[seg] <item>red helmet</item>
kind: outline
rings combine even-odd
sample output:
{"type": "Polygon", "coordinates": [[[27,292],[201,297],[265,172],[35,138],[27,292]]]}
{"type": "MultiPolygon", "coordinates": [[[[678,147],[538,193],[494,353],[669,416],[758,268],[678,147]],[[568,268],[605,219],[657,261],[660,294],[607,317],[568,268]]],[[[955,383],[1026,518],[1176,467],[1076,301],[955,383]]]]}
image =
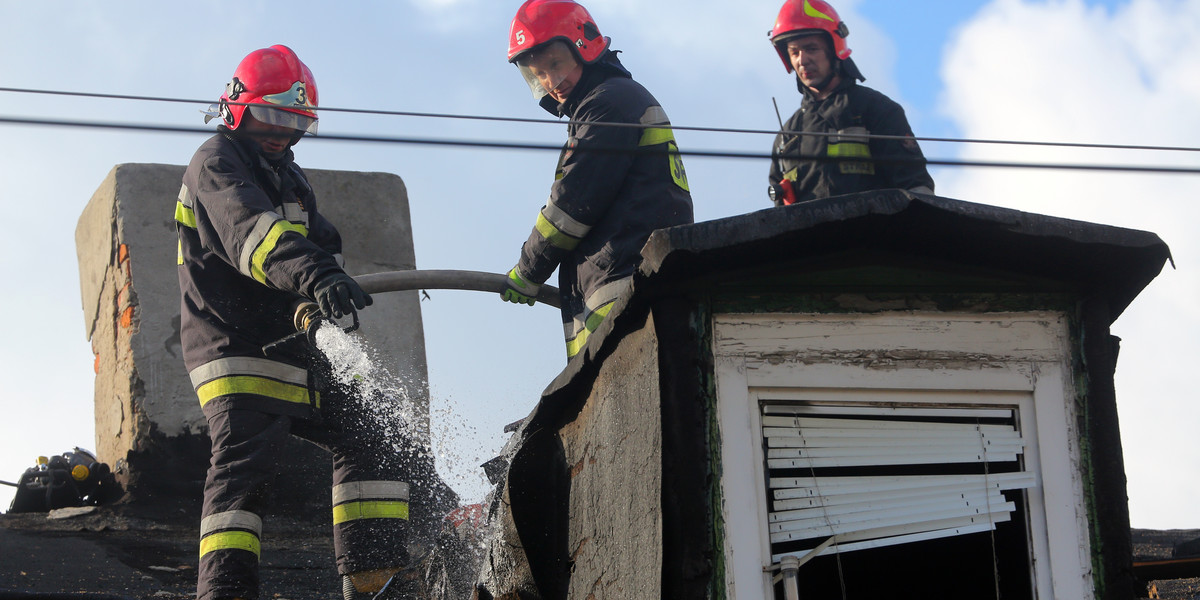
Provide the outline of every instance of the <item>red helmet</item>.
{"type": "Polygon", "coordinates": [[[793,68],[789,60],[784,42],[795,37],[812,33],[823,32],[830,36],[837,59],[844,60],[850,58],[851,52],[845,40],[849,33],[848,28],[831,5],[823,0],[786,0],[778,15],[774,27],[768,34],[771,42],[776,48],[788,72],[792,72],[793,68]]]}
{"type": "Polygon", "coordinates": [[[538,46],[554,40],[562,40],[572,46],[580,60],[586,64],[594,62],[601,57],[610,44],[610,39],[602,36],[594,20],[585,8],[572,0],[526,0],[519,9],[511,24],[508,57],[509,62],[515,62],[520,55],[538,46]]]}
{"type": "Polygon", "coordinates": [[[248,107],[256,120],[315,134],[318,117],[314,110],[318,104],[318,90],[313,74],[291,49],[282,44],[251,52],[240,62],[221,99],[219,112],[229,129],[237,130],[248,107]]]}

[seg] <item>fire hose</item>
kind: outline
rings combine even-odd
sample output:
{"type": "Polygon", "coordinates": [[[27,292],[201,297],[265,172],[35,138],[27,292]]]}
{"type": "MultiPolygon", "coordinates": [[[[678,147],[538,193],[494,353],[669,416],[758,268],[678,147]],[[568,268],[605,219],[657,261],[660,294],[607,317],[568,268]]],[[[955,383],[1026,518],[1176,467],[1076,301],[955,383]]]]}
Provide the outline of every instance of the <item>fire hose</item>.
{"type": "MultiPolygon", "coordinates": [[[[458,270],[405,270],[358,275],[355,279],[367,294],[424,289],[451,289],[502,293],[508,288],[507,275],[494,273],[458,270]]],[[[315,346],[316,325],[322,320],[319,309],[315,303],[305,302],[297,305],[293,323],[298,332],[262,347],[265,354],[269,354],[277,347],[298,338],[305,337],[315,346]]],[[[541,285],[535,300],[549,306],[560,308],[559,289],[548,285],[541,285]]],[[[359,328],[358,313],[352,313],[353,324],[343,330],[350,332],[359,328]]]]}
{"type": "MultiPolygon", "coordinates": [[[[356,276],[355,279],[368,294],[385,292],[422,289],[448,289],[467,290],[502,293],[508,288],[507,275],[494,273],[458,270],[408,270],[376,273],[356,276]]],[[[552,286],[542,285],[536,297],[536,301],[560,309],[559,290],[552,286]]]]}

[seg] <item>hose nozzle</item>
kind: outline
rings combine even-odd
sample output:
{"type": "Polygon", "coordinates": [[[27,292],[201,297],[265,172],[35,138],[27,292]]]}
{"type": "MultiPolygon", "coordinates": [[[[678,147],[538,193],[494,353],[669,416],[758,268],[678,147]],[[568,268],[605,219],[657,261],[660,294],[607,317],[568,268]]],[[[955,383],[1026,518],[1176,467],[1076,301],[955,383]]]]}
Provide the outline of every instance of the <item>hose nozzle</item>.
{"type": "Polygon", "coordinates": [[[293,325],[298,332],[307,332],[313,326],[317,324],[322,317],[319,306],[315,303],[311,302],[302,302],[296,307],[293,319],[293,325]]]}

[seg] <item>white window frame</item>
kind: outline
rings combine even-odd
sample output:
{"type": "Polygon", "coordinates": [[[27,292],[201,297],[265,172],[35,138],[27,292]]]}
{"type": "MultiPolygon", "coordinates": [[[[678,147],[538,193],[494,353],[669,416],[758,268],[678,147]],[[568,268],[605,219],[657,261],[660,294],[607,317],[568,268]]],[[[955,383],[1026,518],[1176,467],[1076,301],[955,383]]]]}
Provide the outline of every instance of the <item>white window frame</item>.
{"type": "Polygon", "coordinates": [[[760,400],[892,401],[909,395],[915,403],[938,397],[957,405],[1002,406],[1017,408],[1019,429],[1026,440],[1025,470],[1037,473],[1037,484],[1025,491],[1031,574],[1036,599],[1094,599],[1090,546],[1072,378],[1067,316],[1051,311],[972,314],[904,311],[866,314],[722,314],[714,316],[717,406],[722,457],[722,485],[727,597],[739,599],[772,598],[771,574],[763,571],[771,564],[764,459],[762,452],[760,400]]]}

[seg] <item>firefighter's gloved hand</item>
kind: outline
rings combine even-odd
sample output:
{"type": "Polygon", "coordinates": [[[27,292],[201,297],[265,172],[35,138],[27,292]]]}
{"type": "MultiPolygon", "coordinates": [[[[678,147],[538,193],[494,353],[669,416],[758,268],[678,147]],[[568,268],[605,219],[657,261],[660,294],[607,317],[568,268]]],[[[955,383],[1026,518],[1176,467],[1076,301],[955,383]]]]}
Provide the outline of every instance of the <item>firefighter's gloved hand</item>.
{"type": "Polygon", "coordinates": [[[365,292],[353,278],[344,273],[335,273],[326,276],[317,282],[314,288],[314,299],[320,307],[322,314],[330,318],[339,318],[345,315],[353,314],[358,309],[362,309],[372,304],[373,300],[370,295],[365,292]]]}
{"type": "Polygon", "coordinates": [[[531,306],[535,304],[537,295],[540,289],[540,284],[531,283],[526,281],[516,266],[508,272],[508,277],[507,282],[508,288],[501,293],[502,298],[506,301],[516,303],[522,303],[531,306]]]}

